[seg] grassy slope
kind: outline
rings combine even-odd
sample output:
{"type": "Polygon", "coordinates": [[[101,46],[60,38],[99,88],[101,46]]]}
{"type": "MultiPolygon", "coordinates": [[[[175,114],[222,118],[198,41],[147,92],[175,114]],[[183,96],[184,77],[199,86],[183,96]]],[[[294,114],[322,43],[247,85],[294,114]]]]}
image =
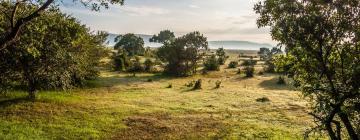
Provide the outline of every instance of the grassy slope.
{"type": "Polygon", "coordinates": [[[128,76],[132,74],[121,74],[109,72],[103,72],[101,78],[91,82],[91,87],[64,92],[48,91],[39,92],[37,102],[30,102],[21,99],[27,95],[23,92],[12,92],[6,97],[0,98],[0,139],[148,139],[152,138],[159,139],[289,139],[302,139],[303,132],[312,125],[312,120],[306,113],[306,102],[299,97],[299,93],[286,86],[276,85],[276,76],[272,75],[258,76],[249,80],[240,75],[236,75],[236,69],[224,69],[220,72],[213,72],[205,76],[197,76],[185,78],[172,78],[151,74],[139,74],[135,77],[128,76]],[[203,80],[203,89],[194,91],[184,85],[190,81],[200,78],[203,80]],[[256,102],[256,98],[267,97],[272,101],[266,103],[256,102]],[[214,89],[216,80],[222,81],[223,88],[214,89]],[[170,82],[174,88],[166,88],[170,82]],[[150,78],[154,82],[145,82],[150,78]]]}

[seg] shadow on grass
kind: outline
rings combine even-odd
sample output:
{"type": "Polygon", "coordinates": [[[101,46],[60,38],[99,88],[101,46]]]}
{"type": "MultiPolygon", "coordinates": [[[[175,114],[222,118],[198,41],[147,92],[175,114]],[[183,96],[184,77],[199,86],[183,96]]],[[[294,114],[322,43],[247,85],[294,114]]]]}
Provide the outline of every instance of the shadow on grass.
{"type": "Polygon", "coordinates": [[[111,87],[121,85],[130,85],[135,83],[144,82],[155,82],[163,80],[169,80],[178,78],[179,77],[175,77],[166,75],[159,73],[153,74],[141,73],[135,74],[135,76],[134,77],[132,73],[128,73],[128,75],[127,76],[121,75],[117,75],[106,77],[100,77],[95,80],[88,81],[86,85],[82,88],[88,88],[107,87],[111,87]]]}
{"type": "Polygon", "coordinates": [[[24,97],[13,98],[7,99],[1,99],[4,97],[1,97],[0,100],[0,108],[5,108],[12,105],[21,103],[26,102],[32,102],[28,99],[30,98],[24,97]]]}
{"type": "Polygon", "coordinates": [[[278,81],[278,77],[275,77],[269,80],[262,81],[259,85],[261,87],[265,89],[272,90],[293,90],[292,86],[291,86],[287,84],[277,84],[278,81]]]}

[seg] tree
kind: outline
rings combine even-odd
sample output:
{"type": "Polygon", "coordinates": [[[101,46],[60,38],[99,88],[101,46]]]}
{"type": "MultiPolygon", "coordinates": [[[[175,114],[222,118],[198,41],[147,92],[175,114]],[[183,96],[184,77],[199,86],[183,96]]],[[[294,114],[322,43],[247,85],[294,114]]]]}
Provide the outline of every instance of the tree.
{"type": "Polygon", "coordinates": [[[270,26],[273,39],[279,42],[281,46],[286,47],[287,55],[292,57],[294,80],[296,84],[302,91],[304,96],[308,98],[312,103],[312,114],[319,124],[314,130],[322,130],[326,131],[331,139],[340,139],[344,134],[355,140],[359,139],[359,124],[360,85],[359,81],[360,77],[360,29],[360,18],[358,18],[360,7],[360,2],[355,0],[346,1],[334,0],[319,0],[315,1],[301,0],[266,0],[255,5],[254,9],[260,16],[257,22],[259,27],[270,26]],[[347,133],[342,132],[344,126],[347,133]]]}
{"type": "Polygon", "coordinates": [[[220,65],[224,65],[226,60],[228,57],[227,58],[226,53],[224,49],[224,48],[219,48],[216,50],[216,54],[218,58],[218,60],[220,65]]]}
{"type": "Polygon", "coordinates": [[[8,86],[0,86],[0,88],[16,85],[24,85],[27,89],[30,98],[34,100],[36,91],[40,89],[67,89],[75,86],[79,86],[83,85],[84,80],[95,78],[98,74],[97,68],[100,63],[100,59],[107,54],[102,44],[106,41],[107,34],[101,32],[95,35],[87,28],[79,23],[76,19],[61,13],[56,9],[50,9],[43,12],[43,15],[27,25],[22,30],[22,36],[19,36],[19,41],[14,43],[0,51],[0,79],[5,79],[7,80],[0,83],[8,86]]]}
{"type": "Polygon", "coordinates": [[[258,53],[260,57],[260,60],[265,60],[266,59],[268,54],[270,54],[270,49],[268,48],[260,48],[260,51],[258,53]]]}
{"type": "Polygon", "coordinates": [[[264,68],[266,72],[275,72],[274,56],[275,57],[283,53],[281,49],[276,47],[273,47],[272,49],[267,52],[267,54],[263,55],[262,56],[266,66],[264,68]]]}
{"type": "Polygon", "coordinates": [[[161,32],[157,35],[153,35],[153,37],[148,40],[151,42],[164,43],[168,41],[173,41],[175,38],[174,32],[172,32],[169,30],[162,30],[164,31],[159,31],[161,32]]]}
{"type": "MultiPolygon", "coordinates": [[[[39,17],[43,15],[44,11],[53,5],[56,5],[56,0],[50,0],[40,1],[24,0],[20,1],[18,0],[14,1],[8,0],[0,0],[0,8],[2,20],[4,24],[2,24],[2,29],[0,33],[0,52],[12,43],[16,41],[15,39],[19,36],[21,29],[30,22],[39,17]]],[[[89,7],[93,10],[99,11],[101,7],[109,8],[109,4],[122,4],[125,2],[122,0],[108,0],[88,1],[84,1],[80,0],[79,2],[83,4],[84,6],[89,7]]]]}
{"type": "Polygon", "coordinates": [[[127,52],[129,56],[139,55],[143,55],[145,51],[144,44],[144,42],[142,38],[131,33],[127,33],[129,34],[121,35],[120,35],[115,38],[115,42],[117,42],[114,47],[116,50],[120,48],[122,48],[127,52]]]}
{"type": "Polygon", "coordinates": [[[177,38],[173,41],[169,42],[165,42],[164,45],[159,48],[157,52],[157,55],[160,60],[166,63],[165,71],[164,72],[168,74],[179,76],[185,76],[195,74],[197,69],[198,61],[203,57],[204,53],[200,51],[202,50],[206,50],[208,49],[208,45],[207,38],[203,36],[200,32],[191,32],[181,37],[177,38]]]}

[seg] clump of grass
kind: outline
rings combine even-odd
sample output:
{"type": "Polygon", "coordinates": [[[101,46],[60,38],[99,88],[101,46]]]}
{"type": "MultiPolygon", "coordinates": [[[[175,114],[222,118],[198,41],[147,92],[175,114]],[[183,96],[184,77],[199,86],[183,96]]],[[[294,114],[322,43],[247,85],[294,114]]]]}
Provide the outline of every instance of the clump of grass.
{"type": "Polygon", "coordinates": [[[196,81],[194,85],[193,89],[196,90],[202,89],[202,80],[200,79],[196,81]]]}
{"type": "Polygon", "coordinates": [[[148,80],[147,78],[147,82],[153,82],[153,79],[149,78],[148,80]]]}
{"type": "Polygon", "coordinates": [[[187,83],[184,85],[187,87],[193,87],[195,82],[196,81],[191,81],[187,83]]]}
{"type": "Polygon", "coordinates": [[[285,78],[281,76],[278,78],[277,84],[280,85],[285,85],[286,83],[285,78]]]}
{"type": "Polygon", "coordinates": [[[247,66],[246,68],[245,66],[245,71],[246,77],[251,78],[249,77],[254,77],[254,72],[255,70],[253,66],[247,66]]]}
{"type": "Polygon", "coordinates": [[[264,97],[256,99],[257,102],[270,102],[270,99],[267,97],[264,97]]]}
{"type": "Polygon", "coordinates": [[[222,82],[218,80],[218,81],[215,82],[215,89],[217,89],[221,87],[221,84],[222,82]]]}
{"type": "Polygon", "coordinates": [[[165,88],[172,88],[172,86],[173,88],[172,83],[168,83],[170,84],[165,88]]]}
{"type": "Polygon", "coordinates": [[[240,68],[238,69],[236,74],[241,74],[241,69],[240,68]]]}
{"type": "Polygon", "coordinates": [[[236,68],[238,66],[238,62],[236,61],[232,61],[228,64],[228,68],[236,68]]]}

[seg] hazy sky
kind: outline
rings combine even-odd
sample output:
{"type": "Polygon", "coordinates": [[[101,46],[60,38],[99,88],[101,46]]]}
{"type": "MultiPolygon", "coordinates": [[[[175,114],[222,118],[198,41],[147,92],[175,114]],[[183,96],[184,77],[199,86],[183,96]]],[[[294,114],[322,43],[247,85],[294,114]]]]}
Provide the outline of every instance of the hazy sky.
{"type": "Polygon", "coordinates": [[[253,10],[253,5],[259,0],[126,0],[124,6],[113,5],[109,9],[98,12],[94,12],[84,8],[79,4],[62,4],[61,9],[65,12],[70,14],[80,19],[82,23],[87,24],[92,30],[103,30],[108,32],[121,34],[126,33],[151,34],[155,34],[164,29],[169,29],[173,31],[179,36],[192,31],[199,31],[209,38],[209,40],[243,40],[264,43],[269,43],[274,44],[270,37],[268,29],[258,29],[256,23],[257,16],[253,10]]]}

